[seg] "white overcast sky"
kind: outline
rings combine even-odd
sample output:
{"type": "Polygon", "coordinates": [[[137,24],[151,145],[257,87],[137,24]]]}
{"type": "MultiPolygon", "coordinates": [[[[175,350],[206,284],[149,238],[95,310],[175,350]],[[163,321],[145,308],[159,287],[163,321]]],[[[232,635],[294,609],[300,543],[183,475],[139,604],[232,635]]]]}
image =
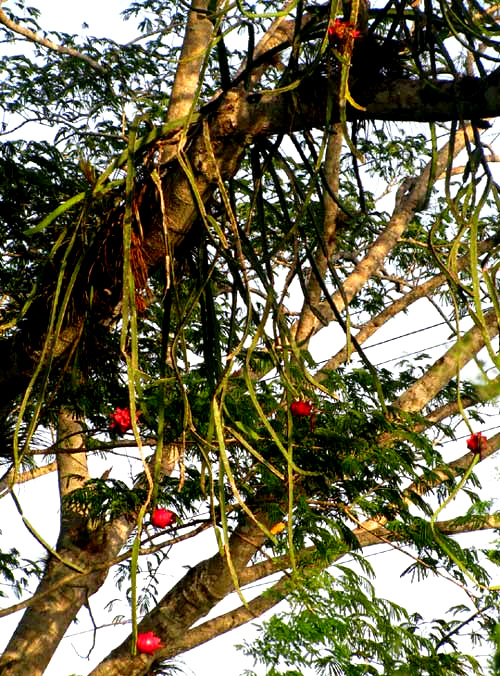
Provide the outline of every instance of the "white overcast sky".
{"type": "MultiPolygon", "coordinates": [[[[119,42],[127,42],[135,36],[135,19],[124,23],[118,14],[129,5],[125,0],[87,0],[83,2],[69,2],[65,0],[28,0],[27,4],[37,7],[42,11],[40,22],[46,29],[74,33],[84,32],[100,37],[109,37],[119,42]],[[81,28],[85,22],[89,28],[81,28]]],[[[376,587],[380,596],[389,598],[430,618],[438,615],[450,606],[451,585],[440,579],[431,579],[412,586],[407,578],[401,579],[398,575],[412,562],[407,557],[394,551],[387,553],[387,547],[378,547],[369,558],[377,573],[376,587]]],[[[46,672],[46,676],[65,676],[71,673],[83,674],[88,672],[118,643],[129,633],[131,626],[103,628],[98,631],[96,647],[89,661],[77,657],[87,653],[92,643],[92,631],[86,610],[79,614],[79,623],[72,626],[46,672]]],[[[246,668],[251,668],[252,664],[233,648],[234,644],[250,638],[253,631],[251,626],[246,626],[187,654],[182,659],[187,673],[199,676],[236,676],[246,668]]],[[[48,489],[43,494],[43,505],[28,484],[20,487],[19,493],[28,516],[50,542],[55,542],[55,529],[51,534],[51,525],[57,526],[57,491],[55,475],[36,480],[36,488],[40,491],[44,481],[48,489]]],[[[377,363],[430,346],[439,345],[448,337],[442,328],[431,330],[412,339],[402,339],[371,350],[368,355],[377,363]]],[[[197,538],[195,548],[189,543],[177,546],[171,565],[163,565],[161,571],[165,578],[165,590],[184,574],[188,566],[216,551],[214,536],[205,535],[206,551],[199,557],[200,546],[197,538]]],[[[31,540],[11,504],[2,499],[0,506],[3,549],[18,545],[23,552],[20,542],[31,540]]],[[[438,323],[442,318],[421,301],[421,312],[412,312],[413,320],[405,316],[398,325],[401,333],[438,323]]],[[[490,488],[491,495],[495,497],[498,475],[493,460],[484,462],[477,473],[490,488]]],[[[17,620],[16,616],[0,620],[0,650],[4,646],[17,620]]],[[[444,446],[445,459],[463,454],[466,444],[462,441],[444,446]]],[[[108,585],[94,597],[96,607],[100,598],[107,602],[119,595],[108,585]]],[[[392,325],[378,333],[374,343],[398,335],[398,326],[392,325]]],[[[94,617],[98,625],[109,622],[116,612],[94,617]]],[[[474,535],[474,541],[479,545],[487,541],[491,534],[474,535]]],[[[230,604],[239,605],[239,599],[229,599],[220,610],[227,610],[230,604]]],[[[465,594],[454,597],[454,603],[468,602],[465,594]]],[[[330,351],[332,342],[328,341],[324,349],[330,351]]],[[[433,359],[440,353],[428,350],[433,359]]],[[[109,467],[109,461],[103,461],[102,469],[109,467]]],[[[461,510],[455,505],[453,511],[456,515],[461,510]]],[[[126,605],[121,605],[121,611],[126,614],[126,605]]],[[[467,506],[466,502],[460,498],[461,506],[467,506]]]]}

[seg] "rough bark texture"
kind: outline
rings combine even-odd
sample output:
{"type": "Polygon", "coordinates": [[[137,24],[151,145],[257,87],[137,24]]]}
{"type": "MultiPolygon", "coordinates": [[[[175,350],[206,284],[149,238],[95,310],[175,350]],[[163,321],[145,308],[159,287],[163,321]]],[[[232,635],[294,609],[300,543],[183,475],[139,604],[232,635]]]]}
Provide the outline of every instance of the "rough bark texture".
{"type": "MultiPolygon", "coordinates": [[[[2,676],[25,676],[28,668],[31,676],[42,676],[52,656],[69,626],[82,606],[88,603],[90,596],[98,590],[105,580],[108,570],[107,562],[115,557],[125,542],[131,528],[130,522],[125,519],[109,524],[97,550],[93,541],[88,538],[86,516],[65,508],[62,503],[60,533],[56,547],[57,556],[49,555],[44,576],[35,593],[35,598],[22,617],[0,661],[2,676]],[[68,564],[87,570],[98,568],[96,572],[83,576],[68,564]],[[69,576],[72,582],[67,582],[69,576]]],[[[85,451],[74,453],[58,453],[58,466],[61,499],[82,485],[89,478],[85,451]]],[[[61,449],[72,449],[84,448],[80,424],[64,411],[60,416],[58,431],[61,449]]]]}
{"type": "Polygon", "coordinates": [[[188,18],[187,27],[172,89],[170,105],[168,111],[167,122],[186,117],[195,103],[195,94],[198,86],[200,74],[213,33],[214,26],[210,18],[210,0],[196,0],[192,3],[188,18]]]}
{"type": "MultiPolygon", "coordinates": [[[[424,375],[418,380],[403,394],[394,401],[394,406],[410,412],[421,411],[446,384],[485,346],[486,341],[482,331],[478,326],[474,326],[428,369],[424,375]]],[[[490,339],[499,333],[498,317],[493,309],[484,315],[485,331],[490,339]]]]}
{"type": "MultiPolygon", "coordinates": [[[[108,657],[92,672],[92,676],[144,676],[153,662],[177,654],[176,646],[190,627],[198,620],[207,614],[213,607],[233,590],[234,586],[225,555],[218,553],[196,565],[168,592],[144,621],[139,624],[139,632],[154,630],[166,647],[153,656],[141,655],[131,658],[131,648],[130,639],[126,639],[123,643],[112,651],[108,657]]],[[[234,570],[241,571],[265,540],[266,536],[258,525],[248,519],[244,524],[233,533],[228,544],[228,550],[234,570]]],[[[256,517],[265,523],[267,516],[257,512],[256,517]]]]}
{"type": "MultiPolygon", "coordinates": [[[[144,239],[141,245],[148,268],[152,270],[165,260],[165,225],[169,226],[169,243],[173,250],[183,243],[199,214],[199,204],[206,202],[216,187],[219,175],[226,179],[234,175],[240,164],[247,146],[259,137],[324,126],[327,106],[326,95],[329,90],[326,79],[313,82],[306,80],[292,93],[248,93],[241,87],[229,91],[207,107],[200,120],[194,124],[189,145],[182,153],[184,166],[191,172],[197,187],[195,196],[190,181],[177,159],[172,159],[160,168],[164,203],[169,204],[166,225],[155,185],[143,192],[140,222],[144,224],[144,239]],[[203,129],[203,119],[209,127],[203,129]]],[[[469,79],[463,85],[448,82],[430,83],[409,80],[385,81],[366,105],[366,111],[348,110],[349,115],[358,119],[383,119],[417,121],[461,119],[475,119],[500,114],[500,76],[485,79],[469,79]]],[[[32,343],[22,332],[15,336],[1,340],[0,407],[4,406],[15,394],[22,392],[28,383],[39,356],[40,345],[32,343]]],[[[419,193],[414,189],[406,196],[387,231],[373,247],[371,257],[362,262],[345,289],[349,299],[355,294],[363,280],[379,267],[387,252],[404,230],[408,221],[426,190],[427,182],[419,181],[419,193]]],[[[55,367],[63,364],[82,328],[74,325],[64,329],[60,336],[54,362],[55,367]]],[[[319,309],[326,319],[332,311],[328,306],[319,309]]],[[[303,328],[299,337],[304,339],[308,332],[303,328]]],[[[113,316],[115,305],[108,310],[113,316]]]]}
{"type": "MultiPolygon", "coordinates": [[[[192,122],[149,147],[160,177],[161,195],[153,181],[139,186],[137,204],[143,236],[141,247],[148,274],[164,263],[167,254],[180,252],[183,244],[189,246],[194,223],[204,218],[206,205],[222,181],[235,176],[248,146],[260,138],[326,126],[328,109],[332,107],[327,124],[340,123],[340,111],[327,98],[338,99],[334,83],[317,73],[307,76],[292,91],[250,91],[244,86],[256,87],[270,62],[262,61],[245,84],[241,82],[220,95],[197,114],[192,122]]],[[[154,630],[166,647],[153,656],[139,655],[132,658],[130,636],[91,673],[95,676],[144,676],[162,659],[169,658],[248,621],[274,606],[279,597],[263,597],[198,627],[192,627],[235,588],[228,560],[243,584],[289,567],[289,558],[248,565],[267,538],[259,526],[248,518],[233,532],[224,554],[220,553],[193,566],[139,625],[139,632],[154,630]]],[[[69,511],[63,504],[60,534],[56,549],[58,556],[50,556],[42,582],[12,638],[0,664],[2,676],[41,675],[70,623],[104,582],[111,561],[116,558],[135,524],[124,516],[104,526],[99,541],[88,537],[88,522],[84,514],[69,511]],[[80,567],[86,574],[78,574],[71,565],[80,567]]],[[[357,73],[351,85],[352,96],[365,110],[348,107],[347,119],[406,121],[476,120],[500,114],[500,69],[486,78],[464,78],[455,82],[415,80],[385,77],[369,83],[357,73]]],[[[416,179],[400,188],[391,220],[344,284],[343,294],[335,293],[331,301],[340,312],[378,270],[424,202],[430,179],[441,174],[446,164],[466,145],[467,132],[458,132],[453,149],[443,148],[434,166],[428,165],[416,179]]],[[[193,1],[166,120],[185,119],[195,107],[201,69],[214,36],[214,25],[208,13],[213,4],[207,0],[193,1]]],[[[0,408],[24,390],[35,369],[48,325],[48,307],[41,314],[38,342],[32,343],[30,331],[21,323],[18,333],[0,342],[0,408]]],[[[477,326],[430,368],[427,373],[392,404],[408,412],[421,411],[486,342],[477,326]]],[[[61,499],[83,484],[89,477],[79,423],[63,412],[59,432],[62,450],[57,459],[61,499]]],[[[329,303],[320,303],[320,283],[311,279],[306,306],[297,325],[296,340],[305,344],[322,325],[318,312],[326,324],[335,318],[329,303]]],[[[315,254],[320,278],[325,276],[334,248],[337,205],[325,191],[325,218],[322,244],[315,254]]],[[[369,323],[358,334],[361,343],[390,317],[445,281],[442,274],[422,284],[369,323]]],[[[83,324],[80,317],[58,335],[52,355],[54,369],[63,368],[79,340],[83,324]]],[[[280,17],[273,24],[253,56],[260,57],[281,42],[291,45],[296,25],[280,17]]],[[[352,531],[362,547],[397,538],[384,525],[384,519],[373,518],[352,531]]],[[[433,482],[421,482],[410,487],[422,495],[456,472],[469,466],[473,456],[469,453],[437,473],[433,482]]],[[[338,191],[340,142],[332,140],[325,174],[333,194],[338,191]]],[[[100,307],[102,323],[111,322],[119,296],[118,283],[110,291],[109,307],[100,307]]],[[[362,32],[366,31],[368,4],[361,1],[357,21],[362,32]]],[[[491,311],[486,317],[489,337],[498,334],[497,319],[491,311]]],[[[344,357],[344,350],[333,358],[324,369],[335,368],[344,357]]],[[[500,445],[499,434],[491,440],[484,458],[500,445]]],[[[441,523],[442,532],[459,532],[451,523],[441,523]]],[[[484,528],[498,527],[498,519],[484,519],[484,528]]],[[[119,237],[121,224],[119,217],[114,225],[114,236],[119,237]]],[[[26,316],[26,326],[33,326],[39,318],[26,316]]],[[[352,3],[345,2],[346,17],[350,17],[352,3]]],[[[312,548],[299,552],[299,557],[314,553],[312,548]]],[[[282,592],[286,584],[280,580],[275,591],[282,592]]],[[[255,516],[265,523],[266,515],[258,512],[255,516]]]]}

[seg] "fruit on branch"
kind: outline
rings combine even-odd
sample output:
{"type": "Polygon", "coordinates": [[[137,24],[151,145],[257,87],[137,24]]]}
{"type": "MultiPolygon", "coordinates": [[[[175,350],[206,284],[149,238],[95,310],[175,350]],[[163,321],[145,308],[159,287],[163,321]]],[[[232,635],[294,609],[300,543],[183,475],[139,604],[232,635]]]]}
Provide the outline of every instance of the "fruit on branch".
{"type": "Polygon", "coordinates": [[[161,528],[165,528],[175,523],[177,518],[176,514],[170,510],[163,508],[156,508],[153,512],[151,516],[151,523],[155,526],[161,528]]]}
{"type": "Polygon", "coordinates": [[[481,432],[471,434],[469,438],[466,443],[468,449],[476,454],[480,454],[487,449],[488,442],[486,437],[483,436],[481,432]]]}
{"type": "Polygon", "coordinates": [[[148,632],[138,634],[136,643],[138,652],[151,655],[157,650],[163,647],[161,640],[158,636],[157,637],[152,630],[148,632]]]}
{"type": "MultiPolygon", "coordinates": [[[[121,435],[123,434],[132,428],[131,415],[129,407],[121,408],[117,407],[114,412],[110,414],[111,421],[109,425],[109,431],[117,433],[121,435]]],[[[136,412],[136,422],[140,414],[136,412]]]]}
{"type": "Polygon", "coordinates": [[[291,403],[290,408],[291,412],[294,417],[310,417],[313,411],[313,406],[310,401],[302,400],[296,400],[291,403]]]}
{"type": "Polygon", "coordinates": [[[329,24],[327,31],[330,44],[341,53],[343,52],[350,41],[360,37],[361,33],[351,23],[337,18],[329,24]]]}

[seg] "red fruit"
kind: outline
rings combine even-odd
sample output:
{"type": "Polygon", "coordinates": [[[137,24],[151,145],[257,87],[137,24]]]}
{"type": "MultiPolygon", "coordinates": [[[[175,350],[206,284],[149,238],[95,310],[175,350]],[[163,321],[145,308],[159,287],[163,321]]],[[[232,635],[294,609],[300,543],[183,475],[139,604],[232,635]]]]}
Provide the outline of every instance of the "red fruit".
{"type": "Polygon", "coordinates": [[[327,31],[330,41],[337,47],[341,47],[348,41],[351,36],[354,39],[360,37],[360,31],[356,29],[352,23],[337,18],[334,22],[329,24],[327,31]]]}
{"type": "Polygon", "coordinates": [[[163,647],[160,638],[151,631],[150,632],[142,633],[138,634],[136,646],[137,645],[138,652],[152,655],[155,651],[163,647]]]}
{"type": "Polygon", "coordinates": [[[469,450],[477,454],[479,454],[487,449],[487,439],[483,436],[481,432],[473,433],[469,438],[466,443],[469,450]]]}
{"type": "Polygon", "coordinates": [[[175,523],[177,517],[175,513],[170,510],[163,508],[158,508],[153,511],[151,518],[151,522],[155,527],[165,528],[175,523]]]}
{"type": "MultiPolygon", "coordinates": [[[[130,409],[126,407],[122,409],[117,407],[114,412],[110,414],[111,422],[108,428],[112,431],[116,431],[120,434],[124,434],[124,433],[132,428],[130,409]]],[[[140,413],[136,413],[136,421],[138,418],[140,413]]]]}
{"type": "Polygon", "coordinates": [[[313,411],[313,407],[311,401],[301,400],[296,400],[291,403],[290,408],[292,415],[296,417],[307,417],[311,415],[313,411]]]}

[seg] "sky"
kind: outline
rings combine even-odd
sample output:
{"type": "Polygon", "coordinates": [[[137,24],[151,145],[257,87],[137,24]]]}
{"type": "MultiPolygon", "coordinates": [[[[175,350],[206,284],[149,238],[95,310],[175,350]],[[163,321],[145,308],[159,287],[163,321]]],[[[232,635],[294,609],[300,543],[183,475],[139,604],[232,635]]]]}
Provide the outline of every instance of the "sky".
{"type": "MultiPolygon", "coordinates": [[[[93,35],[110,37],[119,42],[127,42],[135,36],[134,21],[122,22],[118,14],[130,4],[125,0],[88,0],[78,3],[61,0],[31,0],[29,4],[41,9],[40,23],[48,29],[78,33],[84,31],[93,35]],[[81,28],[85,22],[89,28],[81,28]]],[[[389,551],[387,546],[370,549],[369,560],[377,572],[376,588],[379,594],[402,604],[410,610],[423,613],[431,607],[436,616],[449,605],[448,584],[441,579],[430,579],[418,585],[409,584],[407,578],[399,578],[399,572],[410,565],[410,560],[397,551],[389,551]]],[[[79,623],[72,626],[46,672],[46,676],[64,676],[72,671],[79,674],[88,673],[113,646],[120,642],[129,634],[130,624],[116,625],[100,629],[97,633],[97,643],[90,660],[77,658],[85,655],[92,645],[93,635],[87,611],[83,610],[79,616],[79,623]]],[[[187,674],[194,676],[207,676],[207,665],[217,662],[217,676],[235,676],[246,668],[251,668],[252,664],[233,648],[234,644],[250,639],[256,632],[251,624],[185,654],[180,660],[187,674]]],[[[50,526],[58,526],[54,515],[58,512],[56,478],[50,475],[36,481],[37,489],[47,485],[42,505],[29,484],[19,487],[19,494],[28,517],[50,543],[55,541],[56,533],[50,526]]],[[[367,349],[374,363],[384,362],[391,368],[391,360],[425,347],[433,358],[443,351],[442,345],[449,332],[441,326],[410,337],[401,337],[397,340],[367,349]]],[[[175,553],[168,565],[162,567],[162,583],[166,590],[183,575],[191,563],[198,560],[200,546],[198,538],[195,544],[188,542],[176,546],[175,553]]],[[[421,303],[421,312],[416,307],[414,323],[405,318],[379,331],[373,343],[378,343],[442,321],[438,314],[433,315],[428,306],[421,303]]],[[[11,544],[15,543],[22,551],[24,542],[29,542],[34,553],[37,549],[11,503],[1,505],[2,542],[11,544]]],[[[497,491],[498,472],[492,459],[483,463],[476,473],[494,498],[497,491]]],[[[94,596],[95,607],[111,602],[118,594],[109,583],[94,596]]],[[[18,615],[0,620],[0,650],[18,620],[18,615]]],[[[451,458],[460,455],[465,451],[464,439],[444,447],[444,456],[451,458]]],[[[117,604],[109,615],[94,618],[98,625],[109,622],[112,617],[121,613],[128,619],[128,607],[117,604]]],[[[215,553],[217,546],[213,535],[207,534],[205,538],[203,559],[215,553]]],[[[218,614],[240,604],[234,594],[216,609],[218,614]]],[[[326,357],[331,355],[331,341],[317,346],[319,360],[323,349],[326,357]]],[[[94,459],[96,475],[109,466],[109,461],[94,459]]],[[[465,503],[462,497],[449,510],[458,513],[465,503]]],[[[489,540],[492,534],[487,533],[474,536],[476,542],[489,540]]],[[[258,593],[261,588],[256,586],[253,593],[258,593]]],[[[460,600],[467,602],[464,594],[460,600]]]]}

